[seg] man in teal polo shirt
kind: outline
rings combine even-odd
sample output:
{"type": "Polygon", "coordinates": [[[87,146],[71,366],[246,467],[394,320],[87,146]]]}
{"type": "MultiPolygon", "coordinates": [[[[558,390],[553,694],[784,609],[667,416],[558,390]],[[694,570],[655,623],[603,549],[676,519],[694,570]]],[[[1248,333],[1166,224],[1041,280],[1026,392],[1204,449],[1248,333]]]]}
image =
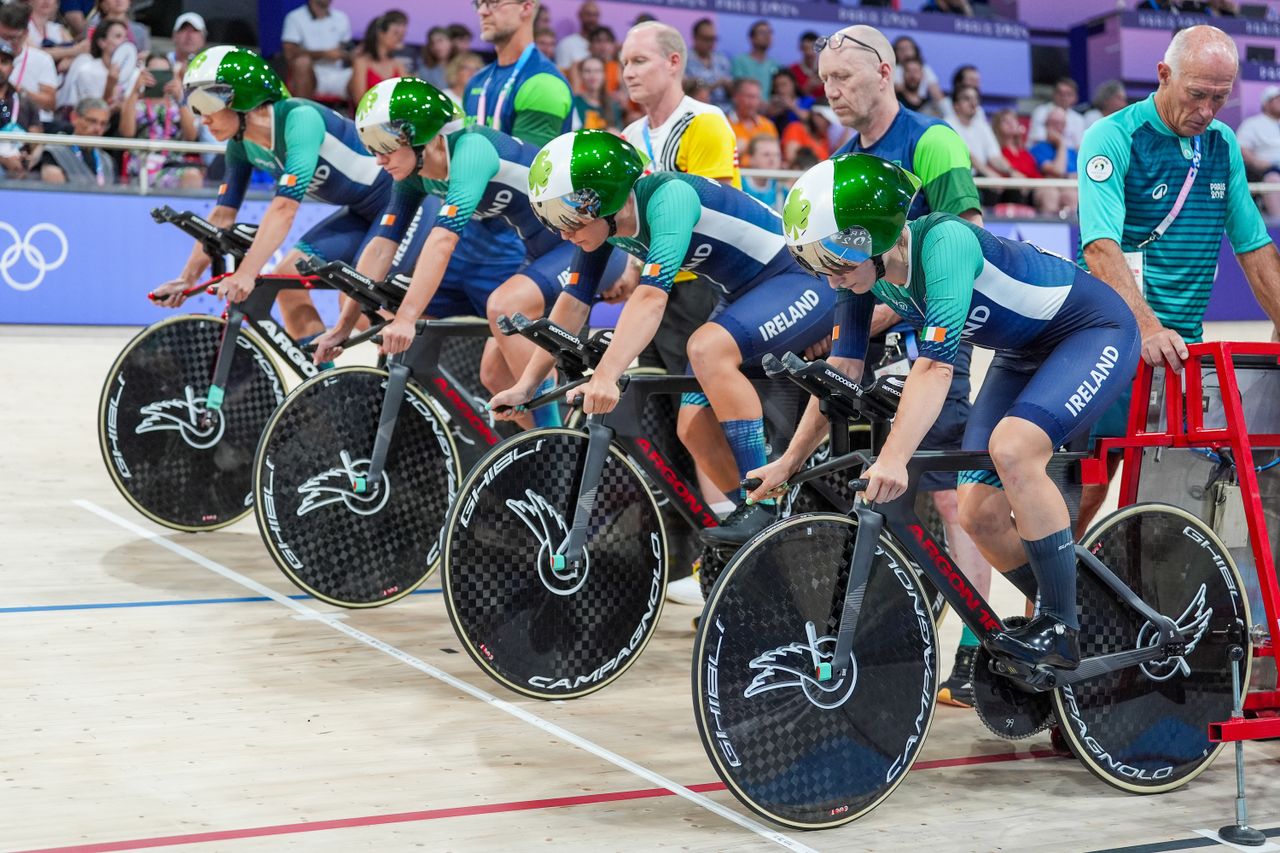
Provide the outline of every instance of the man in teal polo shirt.
{"type": "MultiPolygon", "coordinates": [[[[1123,296],[1139,321],[1143,359],[1154,366],[1166,361],[1178,372],[1188,353],[1185,343],[1202,340],[1202,322],[1216,273],[1221,237],[1225,231],[1257,300],[1273,323],[1280,323],[1280,256],[1248,191],[1242,157],[1233,130],[1214,118],[1232,91],[1238,70],[1238,51],[1232,38],[1213,26],[1198,26],[1177,32],[1158,66],[1159,88],[1152,96],[1098,121],[1087,131],[1079,155],[1079,211],[1083,264],[1123,296]]],[[[1124,436],[1129,400],[1128,393],[1106,413],[1094,430],[1094,436],[1124,436]]],[[[1106,495],[1107,487],[1085,486],[1077,526],[1077,536],[1086,529],[1106,495]]],[[[1109,469],[1113,475],[1118,455],[1109,469]]]]}

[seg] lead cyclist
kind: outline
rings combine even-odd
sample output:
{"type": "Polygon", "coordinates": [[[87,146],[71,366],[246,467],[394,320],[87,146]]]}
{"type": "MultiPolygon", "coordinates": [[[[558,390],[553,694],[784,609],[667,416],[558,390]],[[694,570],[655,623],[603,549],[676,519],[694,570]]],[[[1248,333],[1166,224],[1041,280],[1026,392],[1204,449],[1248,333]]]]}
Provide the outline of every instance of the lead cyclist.
{"type": "MultiPolygon", "coordinates": [[[[1141,353],[1135,316],[1114,290],[1070,261],[1030,244],[1003,239],[958,217],[938,212],[909,223],[906,215],[921,182],[894,163],[866,154],[845,154],[806,171],[788,194],[784,214],[786,241],[800,263],[838,288],[832,362],[855,378],[861,376],[875,300],[886,303],[920,331],[920,355],[908,376],[898,412],[884,447],[867,473],[867,501],[891,502],[907,490],[907,462],[943,408],[951,378],[951,365],[962,340],[996,351],[966,426],[962,449],[989,452],[997,471],[967,471],[958,478],[961,521],[991,564],[1029,598],[1040,595],[1040,614],[1027,625],[998,634],[987,642],[992,651],[1031,666],[1047,664],[1073,670],[1079,663],[1074,543],[1066,501],[1045,469],[1054,450],[1087,430],[1124,391],[1141,353]]],[[[812,400],[787,451],[773,463],[748,472],[763,481],[748,499],[772,498],[820,442],[828,422],[812,400]]]]}

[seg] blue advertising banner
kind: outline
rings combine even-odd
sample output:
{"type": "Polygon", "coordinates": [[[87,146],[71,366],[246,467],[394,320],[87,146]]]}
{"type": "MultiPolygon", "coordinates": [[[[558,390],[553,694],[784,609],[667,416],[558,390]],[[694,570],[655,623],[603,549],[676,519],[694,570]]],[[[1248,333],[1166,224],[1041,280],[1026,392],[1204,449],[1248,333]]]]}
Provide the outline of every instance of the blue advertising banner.
{"type": "MultiPolygon", "coordinates": [[[[179,275],[194,241],[172,225],[155,224],[149,210],[164,205],[208,215],[214,200],[201,198],[6,190],[0,198],[0,323],[91,325],[147,325],[175,312],[152,305],[145,295],[154,287],[179,275]]],[[[309,202],[301,206],[284,249],[333,210],[332,206],[309,202]]],[[[204,296],[191,298],[181,310],[199,313],[221,313],[221,304],[212,297],[204,296]]],[[[266,209],[267,201],[246,201],[240,212],[240,221],[257,222],[266,209]]],[[[324,313],[336,316],[336,294],[317,294],[324,313]]]]}

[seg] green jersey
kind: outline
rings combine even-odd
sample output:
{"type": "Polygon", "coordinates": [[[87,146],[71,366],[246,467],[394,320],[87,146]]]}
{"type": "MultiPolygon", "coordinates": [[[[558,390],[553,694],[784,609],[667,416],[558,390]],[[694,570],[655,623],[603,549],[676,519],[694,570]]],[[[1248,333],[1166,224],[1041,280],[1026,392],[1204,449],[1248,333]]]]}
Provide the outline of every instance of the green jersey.
{"type": "Polygon", "coordinates": [[[1198,138],[1177,136],[1158,115],[1153,96],[1098,121],[1086,134],[1078,157],[1083,166],[1078,177],[1082,264],[1084,247],[1099,239],[1113,240],[1126,253],[1142,251],[1144,298],[1161,323],[1191,341],[1201,340],[1202,322],[1216,273],[1222,234],[1226,234],[1236,254],[1253,251],[1271,240],[1248,190],[1243,161],[1236,138],[1231,129],[1215,119],[1198,138]],[[1193,166],[1198,145],[1200,162],[1180,212],[1161,237],[1142,246],[1174,208],[1193,166]]]}

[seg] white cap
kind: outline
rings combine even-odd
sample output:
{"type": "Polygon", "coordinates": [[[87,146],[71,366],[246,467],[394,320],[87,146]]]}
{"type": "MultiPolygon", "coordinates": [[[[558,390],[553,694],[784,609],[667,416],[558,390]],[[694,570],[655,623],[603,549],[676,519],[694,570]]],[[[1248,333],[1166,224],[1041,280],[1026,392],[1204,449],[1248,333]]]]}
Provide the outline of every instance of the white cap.
{"type": "Polygon", "coordinates": [[[833,109],[827,105],[820,104],[811,107],[811,110],[823,116],[833,128],[839,126],[840,122],[837,115],[833,109]]]}
{"type": "Polygon", "coordinates": [[[188,25],[201,32],[207,33],[207,28],[204,20],[202,16],[195,12],[183,12],[175,21],[172,33],[176,34],[184,25],[188,25]]]}

